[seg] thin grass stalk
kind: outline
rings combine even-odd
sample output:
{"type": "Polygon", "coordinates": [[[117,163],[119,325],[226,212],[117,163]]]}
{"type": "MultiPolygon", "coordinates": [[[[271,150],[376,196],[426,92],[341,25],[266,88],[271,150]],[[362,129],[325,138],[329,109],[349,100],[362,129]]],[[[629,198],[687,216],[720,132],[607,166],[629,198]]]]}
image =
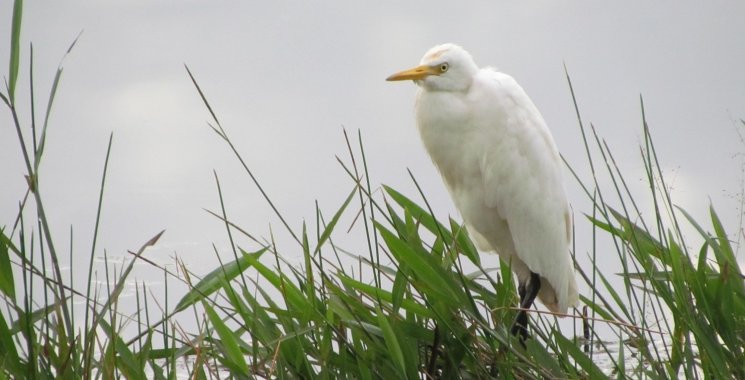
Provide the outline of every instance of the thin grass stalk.
{"type": "MultiPolygon", "coordinates": [[[[111,283],[109,263],[108,254],[105,249],[103,253],[104,261],[104,277],[107,299],[111,299],[112,294],[111,287],[111,283]]],[[[116,350],[105,350],[103,355],[106,355],[106,352],[110,352],[111,356],[110,360],[111,364],[111,369],[116,376],[116,350]]],[[[102,310],[102,313],[108,312],[109,316],[109,321],[113,321],[112,309],[111,307],[106,310],[102,310]]],[[[101,344],[105,347],[106,343],[105,342],[101,344]]],[[[109,342],[110,345],[114,343],[109,342]]]]}
{"type": "MultiPolygon", "coordinates": [[[[32,338],[33,326],[30,318],[27,318],[24,326],[26,338],[26,346],[28,357],[27,375],[33,376],[37,371],[36,367],[37,363],[37,355],[32,338]]],[[[22,277],[24,292],[27,296],[23,298],[23,311],[26,315],[30,315],[32,311],[33,293],[31,290],[33,289],[33,275],[27,274],[26,266],[22,266],[22,277]]],[[[25,229],[23,221],[21,221],[21,226],[19,230],[20,247],[23,253],[25,251],[25,229]]],[[[34,257],[32,254],[31,261],[33,264],[34,257]]],[[[23,215],[21,211],[19,215],[23,215]]],[[[11,315],[9,311],[8,315],[11,315]]]]}
{"type": "MultiPolygon", "coordinates": [[[[565,65],[565,72],[572,99],[577,117],[582,139],[584,145],[588,163],[590,165],[591,175],[595,190],[594,192],[601,203],[593,203],[593,207],[600,207],[599,211],[609,223],[610,221],[606,207],[606,203],[599,185],[593,157],[589,145],[584,124],[582,120],[572,82],[565,65]]],[[[633,304],[640,305],[639,301],[636,297],[635,293],[629,292],[630,284],[626,281],[627,294],[629,297],[629,304],[633,304]]],[[[624,268],[624,272],[627,272],[626,265],[627,260],[625,256],[621,258],[621,264],[624,268]]],[[[632,321],[637,319],[634,312],[635,308],[631,308],[631,315],[628,316],[632,321]]],[[[619,249],[617,242],[614,240],[614,244],[616,244],[617,252],[624,254],[625,251],[619,249]]],[[[619,199],[623,206],[623,198],[619,196],[619,199]]],[[[594,132],[594,126],[591,125],[591,128],[594,132]]],[[[595,317],[595,313],[593,310],[593,317],[595,317]]],[[[591,199],[595,200],[594,195],[591,199]]]]}
{"type": "MultiPolygon", "coordinates": [[[[659,163],[652,160],[648,153],[646,154],[642,150],[642,160],[644,164],[648,182],[654,208],[656,225],[658,238],[665,247],[669,247],[670,243],[667,239],[662,222],[662,214],[660,211],[658,193],[654,184],[655,178],[655,165],[659,170],[659,163]]],[[[644,136],[646,151],[649,152],[651,140],[644,110],[644,105],[642,101],[641,105],[642,115],[642,122],[644,130],[644,136]]],[[[655,319],[659,321],[661,317],[657,314],[658,309],[662,309],[662,301],[659,297],[655,297],[652,301],[656,301],[652,308],[655,319]]],[[[656,361],[660,361],[662,357],[655,343],[652,347],[655,353],[656,361]]],[[[658,288],[665,285],[658,282],[655,278],[650,278],[653,284],[657,281],[657,285],[653,288],[658,288]]],[[[666,319],[663,316],[662,320],[666,327],[667,331],[672,331],[666,319]]],[[[665,373],[664,369],[657,365],[656,367],[657,373],[661,374],[665,373]]],[[[665,356],[669,357],[670,353],[666,345],[664,345],[665,356]]],[[[667,190],[664,186],[660,191],[666,194],[667,190]]],[[[646,308],[647,302],[642,305],[642,309],[646,308]]],[[[649,338],[652,342],[654,338],[650,335],[649,338]]],[[[638,241],[634,243],[638,246],[638,241]]],[[[636,239],[635,235],[631,238],[636,239]]],[[[643,294],[647,294],[646,290],[643,294]]],[[[626,215],[627,219],[630,216],[626,215]]]]}
{"type": "MultiPolygon", "coordinates": [[[[601,141],[597,134],[596,129],[592,126],[593,135],[600,151],[608,173],[611,179],[616,194],[621,203],[621,208],[623,212],[630,221],[631,218],[624,196],[618,182],[625,183],[622,173],[616,167],[615,174],[609,163],[610,149],[607,149],[607,143],[601,141]],[[620,178],[619,181],[616,177],[620,178]]],[[[626,286],[626,291],[633,303],[640,311],[640,315],[644,316],[648,305],[647,298],[647,292],[643,292],[641,301],[638,297],[630,281],[629,276],[624,275],[623,279],[626,286]]],[[[637,273],[641,272],[636,260],[629,260],[626,250],[622,247],[618,252],[622,254],[620,258],[624,274],[630,273],[627,262],[631,262],[637,273]]],[[[627,197],[631,200],[632,206],[636,211],[640,216],[641,214],[631,193],[626,193],[627,197]]],[[[653,305],[652,311],[658,321],[657,310],[661,305],[661,300],[656,297],[657,306],[653,305]]],[[[641,331],[643,337],[644,333],[649,335],[649,341],[653,343],[654,339],[649,330],[645,328],[641,331]]],[[[657,345],[652,344],[658,362],[662,356],[658,353],[657,345]]],[[[642,318],[642,327],[646,327],[646,320],[642,318]]],[[[641,351],[646,352],[645,346],[641,346],[641,351]]]]}
{"type": "MultiPolygon", "coordinates": [[[[665,200],[665,204],[668,208],[669,215],[674,227],[673,229],[676,233],[676,237],[683,243],[685,242],[677,216],[672,207],[673,204],[670,192],[666,185],[659,160],[646,117],[646,113],[643,99],[640,95],[640,105],[641,109],[645,140],[645,144],[647,144],[647,151],[650,155],[649,159],[654,161],[654,167],[657,173],[657,178],[660,183],[663,190],[662,194],[665,200]]],[[[686,246],[687,245],[684,244],[680,245],[687,257],[690,255],[686,246]]]]}
{"type": "MultiPolygon", "coordinates": [[[[601,213],[606,220],[610,222],[607,210],[605,210],[605,201],[599,185],[593,157],[589,146],[584,124],[582,120],[573,86],[567,69],[565,65],[565,72],[580,130],[595,190],[591,194],[584,185],[574,170],[570,170],[593,202],[593,215],[596,215],[596,211],[601,213]]],[[[626,292],[629,297],[630,304],[641,305],[634,292],[630,291],[631,287],[630,283],[625,278],[626,292]]],[[[621,258],[621,264],[624,268],[624,273],[629,272],[625,268],[627,260],[625,256],[625,250],[620,248],[619,243],[614,236],[613,241],[616,247],[616,251],[622,254],[621,258]]],[[[597,265],[593,266],[593,279],[590,281],[585,277],[592,289],[596,289],[596,277],[597,265]]],[[[596,264],[596,248],[594,244],[595,231],[593,226],[593,247],[592,262],[596,264]]],[[[633,321],[637,319],[634,312],[635,308],[631,308],[631,314],[626,316],[633,321]]],[[[594,126],[591,126],[597,143],[598,141],[594,126]]],[[[592,313],[593,320],[595,319],[596,313],[593,308],[592,313]]],[[[593,290],[593,303],[596,296],[597,292],[593,290]]],[[[623,198],[619,197],[622,205],[625,209],[623,198]]],[[[602,146],[599,147],[604,158],[605,158],[602,146]]],[[[611,310],[610,305],[604,301],[607,307],[611,310]]],[[[615,360],[611,356],[611,361],[616,365],[615,360]]],[[[605,346],[601,338],[600,342],[605,346]]]]}
{"type": "MultiPolygon", "coordinates": [[[[222,218],[225,222],[225,230],[228,236],[232,253],[234,258],[238,264],[240,269],[240,262],[238,258],[238,254],[234,240],[230,225],[227,221],[228,219],[223,196],[219,179],[217,172],[213,170],[214,177],[219,199],[222,218]]],[[[247,287],[247,285],[244,277],[240,276],[243,287],[247,287]]],[[[242,268],[238,271],[243,272],[242,268]]]]}
{"type": "MultiPolygon", "coordinates": [[[[355,182],[358,186],[359,192],[360,209],[362,214],[365,234],[370,261],[378,265],[380,264],[379,247],[377,243],[377,234],[374,230],[371,234],[368,222],[368,219],[365,202],[365,198],[364,194],[369,194],[369,182],[367,187],[363,187],[361,183],[362,179],[359,172],[354,153],[353,152],[349,138],[345,129],[343,129],[344,136],[348,150],[349,155],[352,165],[354,175],[353,176],[355,182]],[[372,233],[375,237],[374,239],[370,238],[372,233]]],[[[373,271],[373,277],[376,287],[381,287],[381,280],[379,274],[376,275],[376,271],[373,271]]],[[[381,300],[377,300],[378,304],[382,304],[381,300]]]]}
{"type": "MultiPolygon", "coordinates": [[[[321,227],[325,228],[329,227],[325,223],[318,201],[316,199],[315,204],[315,227],[316,241],[319,242],[317,247],[314,251],[313,258],[321,276],[320,284],[321,288],[320,290],[321,300],[323,304],[328,304],[328,290],[326,284],[327,277],[324,267],[324,260],[322,260],[322,251],[321,244],[322,236],[321,227]]],[[[329,244],[333,247],[333,242],[329,236],[329,244]]]]}
{"type": "MultiPolygon", "coordinates": [[[[592,263],[597,263],[597,227],[593,224],[591,227],[591,257],[592,263]]],[[[593,264],[592,273],[592,279],[591,286],[593,290],[591,293],[591,299],[593,304],[596,304],[597,296],[597,292],[593,289],[597,289],[597,266],[593,264]]],[[[590,338],[589,355],[591,358],[594,353],[594,338],[596,337],[595,320],[594,318],[590,322],[590,328],[593,332],[590,338]]],[[[598,211],[594,206],[592,209],[592,218],[596,220],[598,211]]],[[[592,201],[594,205],[597,201],[597,197],[596,199],[597,192],[594,192],[592,201]]],[[[594,316],[595,312],[593,310],[592,315],[594,316]]],[[[576,240],[572,241],[576,243],[576,240]]]]}
{"type": "MultiPolygon", "coordinates": [[[[66,297],[64,283],[60,270],[58,257],[55,250],[39,190],[39,179],[37,171],[41,156],[44,132],[37,146],[37,141],[35,117],[35,99],[33,79],[33,44],[30,48],[30,69],[29,74],[30,88],[32,146],[34,154],[34,164],[32,169],[30,157],[22,131],[14,100],[15,86],[18,70],[20,31],[22,12],[22,1],[16,1],[14,5],[13,22],[11,41],[11,61],[10,84],[8,88],[8,98],[3,96],[4,101],[11,111],[23,158],[26,165],[29,190],[33,193],[37,207],[38,222],[46,240],[52,262],[52,270],[56,279],[57,289],[54,293],[55,298],[60,305],[63,313],[63,322],[67,332],[66,336],[72,338],[74,334],[66,297]]],[[[49,116],[52,102],[61,71],[58,70],[58,74],[55,78],[55,83],[50,94],[50,100],[48,104],[46,120],[49,116]]],[[[74,349],[74,339],[67,342],[67,345],[74,349]]],[[[33,349],[29,351],[31,358],[35,357],[33,349]]],[[[40,245],[43,254],[45,245],[40,245]]],[[[41,260],[44,267],[46,260],[41,260]]],[[[22,206],[19,215],[23,213],[22,206]]],[[[42,272],[46,272],[45,267],[42,272]]],[[[45,290],[45,299],[47,294],[45,290]]]]}
{"type": "MultiPolygon", "coordinates": [[[[103,204],[103,198],[108,170],[108,166],[111,150],[113,143],[113,132],[109,137],[102,175],[99,190],[95,221],[88,268],[86,293],[85,296],[86,304],[90,303],[90,297],[92,278],[93,266],[98,238],[99,229],[103,204]]],[[[84,350],[83,355],[83,373],[87,376],[91,368],[93,352],[91,351],[93,347],[88,338],[90,334],[84,334],[83,343],[84,350]]],[[[90,318],[96,314],[95,309],[95,304],[90,307],[86,307],[84,326],[91,329],[95,328],[95,320],[90,318]]]]}
{"type": "Polygon", "coordinates": [[[271,199],[260,184],[257,179],[249,168],[245,161],[231,141],[220,123],[206,97],[189,68],[185,65],[186,70],[198,92],[203,102],[207,108],[215,124],[214,126],[208,123],[213,130],[215,132],[229,145],[234,154],[241,164],[246,172],[262,195],[264,199],[269,205],[275,214],[281,221],[285,228],[299,245],[302,246],[302,242],[297,236],[281,214],[271,199]]]}
{"type": "Polygon", "coordinates": [[[35,110],[35,105],[33,73],[34,72],[33,67],[33,56],[34,58],[33,49],[33,43],[29,43],[29,85],[30,97],[29,101],[30,107],[30,113],[31,125],[32,137],[33,151],[36,152],[38,151],[37,142],[36,123],[35,110]]]}
{"type": "MultiPolygon", "coordinates": [[[[431,206],[418,182],[411,171],[408,170],[409,175],[423,200],[428,211],[434,219],[434,213],[431,206]]],[[[483,324],[486,324],[486,322],[478,311],[478,308],[470,292],[466,292],[466,296],[470,303],[470,312],[477,320],[483,324]]],[[[462,265],[460,262],[460,254],[457,261],[459,265],[456,266],[458,277],[464,289],[468,289],[463,273],[462,265]]],[[[439,224],[435,224],[440,235],[440,238],[444,240],[444,235],[439,224]]],[[[481,331],[487,336],[491,335],[487,328],[481,331]]],[[[457,245],[457,241],[454,237],[453,241],[453,245],[457,245]]]]}
{"type": "MultiPolygon", "coordinates": [[[[78,345],[76,344],[81,334],[79,334],[73,331],[69,331],[70,337],[74,337],[71,346],[70,352],[71,364],[73,372],[79,374],[81,370],[79,357],[77,351],[78,345]]],[[[73,261],[74,243],[74,239],[73,228],[71,224],[70,228],[69,239],[70,239],[69,248],[69,284],[73,285],[74,271],[73,261]]],[[[70,293],[70,304],[75,306],[75,300],[76,292],[72,291],[70,293]]],[[[75,320],[75,309],[73,308],[71,313],[72,325],[76,327],[75,320]]],[[[48,306],[48,303],[44,304],[48,306]]]]}
{"type": "MultiPolygon", "coordinates": [[[[137,330],[141,335],[143,326],[141,317],[142,313],[141,296],[140,292],[140,288],[137,280],[135,280],[134,287],[135,291],[135,295],[136,319],[137,330]]],[[[137,347],[139,351],[143,351],[143,344],[141,340],[137,340],[137,347]]],[[[132,345],[133,348],[136,345],[132,345]]]]}
{"type": "MultiPolygon", "coordinates": [[[[170,349],[169,342],[169,328],[167,319],[163,318],[162,328],[163,346],[166,352],[170,349]]],[[[163,273],[164,285],[164,293],[165,305],[163,310],[169,310],[168,303],[168,274],[164,269],[163,273]]],[[[166,356],[165,363],[166,361],[166,367],[169,368],[168,375],[169,378],[176,374],[170,372],[171,365],[175,365],[175,359],[172,360],[169,356],[166,356]]]]}
{"type": "MultiPolygon", "coordinates": [[[[363,169],[366,186],[367,194],[372,194],[369,171],[363,143],[362,139],[362,135],[360,130],[358,130],[358,144],[361,157],[362,161],[362,169],[363,169]]],[[[378,249],[379,243],[378,235],[377,230],[373,229],[372,232],[373,241],[373,245],[375,248],[375,253],[378,264],[380,263],[380,254],[378,249]]],[[[370,220],[374,222],[376,221],[375,208],[372,202],[369,203],[370,220]]],[[[365,226],[367,230],[367,223],[365,226]]]]}
{"type": "MultiPolygon", "coordinates": [[[[65,300],[66,298],[65,288],[61,285],[63,281],[59,267],[59,261],[52,240],[51,233],[41,199],[38,181],[31,165],[28,152],[21,128],[21,124],[18,118],[15,105],[10,98],[9,106],[15,127],[28,173],[26,177],[37,206],[37,216],[42,226],[41,230],[49,248],[50,257],[52,261],[52,269],[58,285],[55,295],[56,301],[65,300]]],[[[68,307],[65,302],[61,302],[61,308],[63,313],[65,326],[68,331],[72,331],[72,327],[68,307]]]]}

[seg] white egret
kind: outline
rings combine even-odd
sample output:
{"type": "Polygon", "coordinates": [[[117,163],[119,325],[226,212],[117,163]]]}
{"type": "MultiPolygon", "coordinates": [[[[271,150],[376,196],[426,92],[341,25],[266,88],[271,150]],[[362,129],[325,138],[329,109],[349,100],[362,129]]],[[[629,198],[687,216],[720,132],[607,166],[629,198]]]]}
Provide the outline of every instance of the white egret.
{"type": "Polygon", "coordinates": [[[453,43],[434,46],[425,54],[419,66],[391,75],[387,81],[413,80],[419,87],[416,100],[416,121],[424,145],[443,178],[444,182],[472,237],[481,251],[497,251],[503,261],[509,262],[518,280],[521,308],[511,330],[523,340],[527,338],[528,316],[524,310],[530,308],[537,296],[548,309],[562,314],[579,301],[572,260],[569,251],[571,219],[562,179],[560,156],[551,134],[541,114],[522,88],[513,78],[492,68],[479,68],[469,53],[453,43]]]}

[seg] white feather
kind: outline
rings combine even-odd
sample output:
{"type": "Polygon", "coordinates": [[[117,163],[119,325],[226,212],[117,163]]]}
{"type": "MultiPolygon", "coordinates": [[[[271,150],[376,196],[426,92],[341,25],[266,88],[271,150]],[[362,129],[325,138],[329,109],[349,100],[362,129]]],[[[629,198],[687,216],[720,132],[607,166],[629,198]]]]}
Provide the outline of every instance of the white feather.
{"type": "Polygon", "coordinates": [[[429,74],[415,80],[420,87],[416,105],[417,124],[425,147],[440,172],[453,199],[480,249],[497,252],[503,260],[509,262],[521,283],[527,281],[531,271],[541,276],[541,288],[538,297],[550,310],[565,313],[569,307],[577,305],[578,297],[572,261],[569,253],[570,233],[569,209],[561,173],[561,162],[557,148],[542,116],[524,91],[512,77],[489,68],[479,69],[466,51],[455,45],[447,44],[434,47],[423,58],[420,67],[448,67],[440,74],[429,74]]]}

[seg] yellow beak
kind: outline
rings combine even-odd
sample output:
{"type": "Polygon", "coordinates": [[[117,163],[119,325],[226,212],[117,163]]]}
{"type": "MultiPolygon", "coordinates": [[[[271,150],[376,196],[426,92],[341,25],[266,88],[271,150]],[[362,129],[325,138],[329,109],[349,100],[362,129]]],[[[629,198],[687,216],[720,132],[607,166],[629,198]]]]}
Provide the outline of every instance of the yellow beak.
{"type": "Polygon", "coordinates": [[[421,65],[416,67],[393,74],[385,79],[388,81],[415,80],[423,79],[427,76],[432,75],[439,75],[440,73],[436,68],[425,65],[421,65]]]}

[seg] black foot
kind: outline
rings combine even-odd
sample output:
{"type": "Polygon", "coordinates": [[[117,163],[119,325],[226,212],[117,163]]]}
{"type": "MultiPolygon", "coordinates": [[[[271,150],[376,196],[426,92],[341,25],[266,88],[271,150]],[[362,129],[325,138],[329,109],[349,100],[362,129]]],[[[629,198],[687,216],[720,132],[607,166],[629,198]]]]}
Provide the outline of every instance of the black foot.
{"type": "Polygon", "coordinates": [[[531,272],[530,279],[525,283],[519,283],[518,292],[520,296],[520,308],[524,310],[519,311],[513,324],[511,329],[511,333],[519,338],[520,342],[524,345],[524,342],[530,337],[527,330],[529,318],[528,320],[527,310],[532,306],[541,286],[540,276],[538,274],[531,272]]]}

